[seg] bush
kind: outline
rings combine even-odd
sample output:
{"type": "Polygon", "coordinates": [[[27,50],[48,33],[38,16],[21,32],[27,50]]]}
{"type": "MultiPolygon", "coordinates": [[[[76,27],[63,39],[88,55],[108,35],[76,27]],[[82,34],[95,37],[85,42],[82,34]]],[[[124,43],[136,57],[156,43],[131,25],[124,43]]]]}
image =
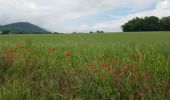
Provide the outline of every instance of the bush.
{"type": "Polygon", "coordinates": [[[97,30],[96,33],[104,33],[104,31],[101,31],[97,30]]]}
{"type": "Polygon", "coordinates": [[[3,29],[2,34],[9,34],[11,32],[8,30],[4,30],[3,29]]]}

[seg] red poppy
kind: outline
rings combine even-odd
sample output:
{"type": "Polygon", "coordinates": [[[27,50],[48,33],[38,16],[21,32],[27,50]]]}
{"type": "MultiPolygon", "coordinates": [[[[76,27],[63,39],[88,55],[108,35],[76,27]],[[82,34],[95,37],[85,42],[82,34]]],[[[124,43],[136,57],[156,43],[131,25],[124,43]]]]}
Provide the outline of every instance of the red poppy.
{"type": "Polygon", "coordinates": [[[66,52],[66,56],[70,56],[70,51],[68,49],[66,52]]]}
{"type": "Polygon", "coordinates": [[[100,75],[101,78],[104,78],[105,75],[104,72],[101,72],[100,75]]]}
{"type": "Polygon", "coordinates": [[[100,58],[100,60],[103,60],[104,59],[104,55],[101,55],[100,58]]]}
{"type": "Polygon", "coordinates": [[[70,62],[68,61],[65,63],[68,65],[70,65],[70,62]]]}
{"type": "Polygon", "coordinates": [[[141,60],[140,56],[137,60],[139,63],[141,60]]]}
{"type": "Polygon", "coordinates": [[[49,48],[47,49],[52,51],[53,50],[57,50],[57,48],[49,48]]]}
{"type": "Polygon", "coordinates": [[[108,65],[108,63],[106,62],[100,65],[102,68],[109,66],[108,65]]]}
{"type": "Polygon", "coordinates": [[[48,54],[48,57],[53,57],[55,55],[51,54],[48,54]]]}
{"type": "Polygon", "coordinates": [[[130,58],[134,58],[135,56],[135,54],[133,53],[131,53],[130,58]]]}
{"type": "Polygon", "coordinates": [[[112,72],[112,68],[110,67],[108,67],[108,72],[112,72]]]}
{"type": "Polygon", "coordinates": [[[140,55],[143,55],[143,52],[142,51],[138,51],[139,56],[140,55]]]}

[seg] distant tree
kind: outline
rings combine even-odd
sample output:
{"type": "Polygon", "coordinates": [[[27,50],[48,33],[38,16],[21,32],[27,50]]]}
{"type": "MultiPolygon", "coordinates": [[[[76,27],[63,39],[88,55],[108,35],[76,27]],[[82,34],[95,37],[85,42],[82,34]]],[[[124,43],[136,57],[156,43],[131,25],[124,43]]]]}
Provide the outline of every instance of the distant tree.
{"type": "Polygon", "coordinates": [[[2,34],[9,34],[10,32],[10,31],[6,29],[2,31],[2,34]]]}
{"type": "Polygon", "coordinates": [[[122,26],[123,31],[127,32],[130,31],[142,31],[144,27],[144,26],[143,22],[144,23],[143,19],[137,17],[129,21],[123,25],[122,26]]]}
{"type": "Polygon", "coordinates": [[[89,33],[93,33],[95,32],[90,31],[89,33]]]}
{"type": "MultiPolygon", "coordinates": [[[[141,31],[160,31],[162,28],[163,23],[165,23],[162,19],[162,23],[161,25],[161,21],[158,17],[152,16],[148,17],[140,18],[137,17],[129,21],[123,25],[121,26],[123,31],[126,32],[141,31]]],[[[166,21],[167,19],[168,18],[163,19],[166,21]]],[[[167,24],[164,25],[167,26],[168,22],[167,24]]]]}
{"type": "Polygon", "coordinates": [[[159,18],[154,16],[149,16],[151,17],[145,17],[144,20],[144,24],[143,22],[144,28],[143,30],[146,31],[160,31],[160,19],[159,18]]]}
{"type": "Polygon", "coordinates": [[[104,31],[101,31],[97,30],[96,33],[104,33],[104,31]]]}
{"type": "Polygon", "coordinates": [[[166,17],[164,17],[160,20],[161,30],[162,31],[170,31],[170,16],[166,17]]]}
{"type": "Polygon", "coordinates": [[[77,32],[72,32],[72,34],[77,34],[77,32]]]}
{"type": "Polygon", "coordinates": [[[104,33],[104,31],[100,31],[100,33],[104,33]]]}

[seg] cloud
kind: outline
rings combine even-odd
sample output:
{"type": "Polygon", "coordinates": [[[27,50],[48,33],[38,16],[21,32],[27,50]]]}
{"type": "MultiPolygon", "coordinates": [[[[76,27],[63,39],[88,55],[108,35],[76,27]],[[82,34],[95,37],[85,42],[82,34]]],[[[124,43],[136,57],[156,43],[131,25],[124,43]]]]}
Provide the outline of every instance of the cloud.
{"type": "Polygon", "coordinates": [[[139,17],[151,15],[161,16],[165,16],[170,15],[168,11],[169,11],[169,5],[170,0],[163,0],[165,1],[159,0],[106,0],[28,0],[0,0],[0,24],[5,24],[22,21],[27,21],[45,28],[52,31],[64,32],[81,31],[86,31],[95,30],[99,29],[107,31],[120,31],[120,28],[121,24],[134,17],[139,16],[139,17]],[[115,18],[106,22],[102,20],[101,19],[101,23],[84,24],[83,20],[80,24],[72,23],[68,23],[72,20],[76,21],[77,20],[81,18],[85,18],[90,17],[94,19],[96,15],[100,16],[101,14],[110,10],[118,10],[122,8],[128,8],[132,10],[132,13],[127,14],[119,17],[115,17],[120,15],[114,15],[114,11],[111,15],[115,18]],[[147,11],[146,9],[152,5],[153,5],[156,4],[155,8],[156,9],[147,11]]]}
{"type": "Polygon", "coordinates": [[[110,21],[108,22],[100,23],[92,25],[93,28],[90,30],[101,30],[108,31],[112,32],[110,31],[114,31],[116,32],[121,31],[121,25],[122,25],[128,21],[134,18],[135,17],[139,17],[152,16],[156,16],[162,18],[160,17],[170,16],[170,0],[162,0],[164,1],[160,1],[156,4],[155,9],[152,10],[139,12],[126,15],[127,16],[122,16],[115,20],[110,21]]]}

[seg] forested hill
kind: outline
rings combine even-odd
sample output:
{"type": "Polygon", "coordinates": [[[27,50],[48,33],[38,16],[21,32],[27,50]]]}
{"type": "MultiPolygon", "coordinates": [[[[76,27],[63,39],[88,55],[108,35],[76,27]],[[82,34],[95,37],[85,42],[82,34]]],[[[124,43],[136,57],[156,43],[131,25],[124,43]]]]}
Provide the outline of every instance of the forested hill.
{"type": "Polygon", "coordinates": [[[17,22],[19,23],[14,23],[0,26],[0,31],[7,30],[13,33],[47,33],[48,31],[42,28],[40,28],[40,27],[27,22],[17,22]]]}

